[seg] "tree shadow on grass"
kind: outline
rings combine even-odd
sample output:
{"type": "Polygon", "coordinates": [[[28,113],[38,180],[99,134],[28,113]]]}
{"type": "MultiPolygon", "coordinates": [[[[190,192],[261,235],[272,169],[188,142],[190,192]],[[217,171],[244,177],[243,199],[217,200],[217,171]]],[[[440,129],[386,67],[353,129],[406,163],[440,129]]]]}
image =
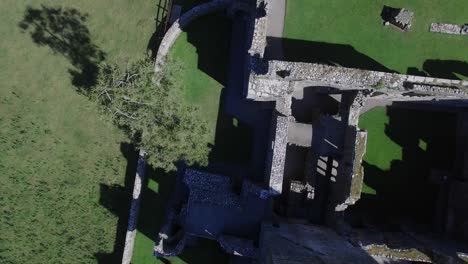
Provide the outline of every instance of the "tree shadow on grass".
{"type": "Polygon", "coordinates": [[[43,5],[39,8],[27,7],[23,20],[19,23],[19,27],[25,32],[29,32],[34,43],[40,46],[47,46],[54,52],[62,55],[69,60],[75,68],[69,70],[72,80],[72,84],[84,92],[91,87],[96,84],[99,71],[98,64],[105,59],[106,55],[91,41],[90,32],[85,24],[89,14],[83,14],[77,9],[73,8],[51,7],[43,5]]]}
{"type": "MultiPolygon", "coordinates": [[[[362,217],[367,221],[385,225],[402,219],[409,220],[422,226],[429,227],[433,225],[437,195],[440,187],[431,178],[431,174],[436,171],[449,172],[453,169],[454,164],[456,121],[456,116],[450,113],[425,109],[415,109],[404,103],[400,103],[396,106],[388,106],[386,115],[390,118],[381,137],[388,137],[402,148],[402,160],[393,160],[387,171],[367,162],[363,162],[365,175],[364,183],[376,191],[376,195],[363,194],[362,198],[348,210],[347,214],[362,217]]],[[[368,145],[381,143],[369,141],[368,145]]]]}

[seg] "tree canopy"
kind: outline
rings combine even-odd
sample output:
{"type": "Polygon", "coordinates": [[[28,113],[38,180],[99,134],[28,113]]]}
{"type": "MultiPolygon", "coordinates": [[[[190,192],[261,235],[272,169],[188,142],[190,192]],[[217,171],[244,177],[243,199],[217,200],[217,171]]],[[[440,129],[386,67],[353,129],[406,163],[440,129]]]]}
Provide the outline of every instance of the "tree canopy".
{"type": "Polygon", "coordinates": [[[140,60],[122,69],[116,65],[103,65],[97,86],[91,92],[90,96],[99,102],[105,111],[109,113],[117,124],[126,130],[138,147],[146,150],[148,163],[153,166],[168,171],[175,169],[175,163],[181,160],[190,165],[196,164],[201,165],[206,165],[208,161],[209,141],[206,121],[200,117],[200,112],[198,108],[185,102],[181,83],[176,78],[181,69],[174,63],[167,63],[167,68],[155,74],[153,63],[149,60],[140,60]]]}

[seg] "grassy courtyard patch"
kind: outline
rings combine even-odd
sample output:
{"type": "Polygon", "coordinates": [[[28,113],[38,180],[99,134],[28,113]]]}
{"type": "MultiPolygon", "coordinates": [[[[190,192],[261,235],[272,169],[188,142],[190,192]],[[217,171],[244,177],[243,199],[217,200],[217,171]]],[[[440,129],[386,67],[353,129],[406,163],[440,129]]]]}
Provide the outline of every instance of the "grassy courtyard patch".
{"type": "Polygon", "coordinates": [[[439,22],[461,24],[467,22],[468,4],[463,0],[453,0],[449,4],[442,0],[416,0],[412,1],[396,0],[363,0],[359,1],[339,0],[321,0],[315,1],[301,0],[287,1],[287,9],[283,36],[286,55],[297,60],[306,60],[324,62],[343,66],[374,70],[391,71],[421,75],[426,74],[432,76],[447,78],[468,78],[468,57],[466,36],[460,36],[431,33],[427,30],[432,22],[439,22]],[[407,8],[416,14],[410,32],[401,32],[390,26],[383,27],[380,14],[384,5],[407,8]]]}
{"type": "MultiPolygon", "coordinates": [[[[364,159],[366,163],[372,164],[382,170],[389,170],[391,167],[391,162],[394,160],[402,160],[402,147],[397,144],[385,135],[385,128],[389,121],[389,118],[386,114],[386,107],[378,107],[360,117],[359,124],[360,127],[368,131],[368,142],[364,159]]],[[[363,188],[363,193],[376,194],[376,190],[364,183],[363,188]]]]}
{"type": "Polygon", "coordinates": [[[365,175],[364,180],[363,197],[352,210],[364,210],[368,214],[375,215],[382,219],[388,220],[392,217],[408,216],[413,217],[423,223],[429,224],[438,188],[437,184],[430,180],[431,174],[439,172],[450,172],[453,165],[455,145],[456,117],[453,113],[445,112],[438,112],[431,110],[417,110],[403,107],[392,106],[388,107],[377,107],[361,116],[359,127],[368,130],[367,150],[363,163],[365,175]]]}

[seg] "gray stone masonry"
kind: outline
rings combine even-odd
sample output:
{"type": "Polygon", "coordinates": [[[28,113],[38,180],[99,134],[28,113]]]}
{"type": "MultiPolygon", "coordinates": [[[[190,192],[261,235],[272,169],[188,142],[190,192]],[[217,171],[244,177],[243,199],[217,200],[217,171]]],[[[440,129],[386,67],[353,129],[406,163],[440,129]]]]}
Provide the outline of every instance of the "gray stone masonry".
{"type": "Polygon", "coordinates": [[[253,66],[253,70],[250,76],[247,98],[260,101],[272,101],[290,94],[294,91],[295,83],[300,83],[301,87],[312,86],[321,86],[330,87],[342,90],[357,89],[373,89],[385,93],[389,92],[402,97],[404,93],[414,91],[422,94],[433,95],[439,98],[468,98],[468,81],[434,78],[364,70],[309,63],[278,61],[270,61],[252,60],[253,66]]]}
{"type": "Polygon", "coordinates": [[[264,16],[260,16],[255,19],[254,29],[252,42],[249,51],[248,51],[251,56],[257,56],[263,58],[264,52],[266,47],[267,25],[268,11],[269,13],[268,6],[268,0],[256,0],[256,6],[257,14],[264,13],[264,16]]]}
{"type": "Polygon", "coordinates": [[[400,11],[395,17],[395,21],[400,24],[404,27],[409,29],[411,26],[414,15],[414,13],[404,8],[400,10],[400,11]]]}
{"type": "Polygon", "coordinates": [[[211,204],[231,208],[241,208],[241,201],[240,197],[231,192],[231,183],[228,177],[213,174],[190,169],[185,172],[184,182],[188,187],[190,191],[189,201],[188,204],[197,203],[211,204]]]}
{"type": "Polygon", "coordinates": [[[357,126],[360,111],[365,103],[366,95],[368,91],[364,90],[354,92],[350,92],[343,94],[342,99],[343,109],[341,113],[346,121],[346,126],[344,140],[344,145],[341,159],[339,160],[338,173],[337,177],[333,180],[330,186],[330,194],[329,203],[327,209],[326,221],[328,225],[338,227],[342,219],[343,213],[349,205],[353,205],[360,197],[363,179],[363,169],[361,163],[366,150],[367,136],[367,131],[358,130],[357,126]],[[345,109],[349,109],[347,112],[345,109]]]}
{"type": "Polygon", "coordinates": [[[468,24],[462,25],[451,24],[439,23],[432,23],[430,27],[430,32],[441,33],[459,35],[468,35],[468,24]]]}
{"type": "Polygon", "coordinates": [[[288,117],[280,115],[274,115],[273,119],[272,130],[271,149],[267,152],[266,173],[267,184],[269,188],[272,195],[278,195],[282,193],[283,183],[284,170],[286,155],[286,150],[288,142],[288,133],[290,121],[292,120],[292,117],[288,117]]]}
{"type": "Polygon", "coordinates": [[[161,42],[157,52],[155,63],[155,71],[158,72],[164,64],[165,59],[171,48],[185,27],[191,23],[191,22],[199,17],[222,10],[228,8],[232,2],[232,0],[215,0],[199,5],[191,9],[185,13],[179,18],[173,22],[171,26],[165,34],[161,42]]]}
{"type": "Polygon", "coordinates": [[[126,234],[125,243],[122,260],[122,264],[127,264],[131,263],[131,262],[136,234],[136,229],[137,225],[141,199],[141,195],[142,183],[144,182],[146,173],[146,164],[144,159],[146,154],[144,150],[139,150],[139,158],[137,164],[137,169],[134,182],[133,195],[130,211],[127,230],[126,234]]]}
{"type": "Polygon", "coordinates": [[[265,264],[297,264],[308,263],[312,264],[316,263],[325,264],[365,264],[376,263],[373,259],[360,248],[354,246],[345,239],[341,237],[333,230],[328,228],[310,225],[281,222],[275,227],[270,223],[264,222],[262,226],[260,237],[261,258],[265,264]]]}
{"type": "Polygon", "coordinates": [[[253,258],[257,257],[258,253],[257,250],[254,245],[253,241],[227,235],[223,235],[218,238],[218,242],[219,242],[224,251],[230,254],[238,256],[253,258]]]}

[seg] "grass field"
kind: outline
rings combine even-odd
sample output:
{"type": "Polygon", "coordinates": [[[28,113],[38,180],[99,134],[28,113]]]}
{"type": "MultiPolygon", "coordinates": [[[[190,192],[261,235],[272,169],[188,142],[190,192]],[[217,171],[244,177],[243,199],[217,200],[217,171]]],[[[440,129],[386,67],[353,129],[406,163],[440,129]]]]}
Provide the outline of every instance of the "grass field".
{"type": "Polygon", "coordinates": [[[449,2],[441,0],[362,0],[358,1],[340,0],[293,0],[287,2],[287,8],[284,32],[286,54],[296,59],[324,61],[343,66],[375,70],[392,71],[449,78],[468,78],[468,59],[467,40],[465,36],[459,36],[431,33],[427,31],[431,22],[441,22],[463,24],[468,20],[468,3],[464,0],[453,0],[449,2]],[[404,7],[416,13],[412,28],[409,32],[401,32],[391,27],[382,26],[380,13],[384,5],[395,7],[404,7]]]}
{"type": "Polygon", "coordinates": [[[28,7],[41,11],[62,7],[62,11],[75,9],[78,13],[67,17],[87,15],[82,23],[75,25],[84,31],[76,33],[90,38],[83,43],[105,55],[105,61],[123,63],[144,56],[148,42],[155,29],[155,1],[107,0],[90,1],[78,0],[33,0],[29,1],[5,0],[0,2],[0,12],[2,19],[0,29],[0,118],[0,263],[117,263],[118,259],[112,257],[119,216],[128,214],[127,208],[115,206],[122,201],[129,201],[131,192],[123,185],[128,162],[132,163],[132,148],[127,143],[128,139],[108,121],[100,119],[96,105],[75,91],[73,71],[79,74],[85,61],[78,58],[82,50],[77,50],[80,43],[71,39],[66,35],[59,35],[61,47],[52,46],[52,41],[40,45],[30,36],[30,31],[23,32],[18,23],[24,19],[28,7]]]}
{"type": "Polygon", "coordinates": [[[451,171],[453,166],[455,147],[456,115],[450,113],[425,110],[415,110],[402,107],[377,107],[362,115],[358,126],[368,131],[367,149],[363,163],[365,175],[364,179],[363,196],[357,204],[357,208],[367,208],[367,213],[372,212],[382,218],[406,215],[410,215],[426,223],[430,220],[437,193],[437,185],[430,183],[429,177],[433,171],[451,171]]]}
{"type": "MultiPolygon", "coordinates": [[[[359,127],[368,130],[368,142],[365,156],[364,158],[365,162],[374,165],[383,171],[390,170],[392,160],[402,160],[402,147],[394,142],[387,136],[385,134],[385,128],[389,121],[389,117],[386,112],[387,112],[385,107],[378,107],[361,116],[359,123],[359,127]],[[382,151],[383,148],[386,151],[382,151]]],[[[376,190],[364,183],[363,190],[364,193],[372,194],[376,194],[376,190]]]]}

